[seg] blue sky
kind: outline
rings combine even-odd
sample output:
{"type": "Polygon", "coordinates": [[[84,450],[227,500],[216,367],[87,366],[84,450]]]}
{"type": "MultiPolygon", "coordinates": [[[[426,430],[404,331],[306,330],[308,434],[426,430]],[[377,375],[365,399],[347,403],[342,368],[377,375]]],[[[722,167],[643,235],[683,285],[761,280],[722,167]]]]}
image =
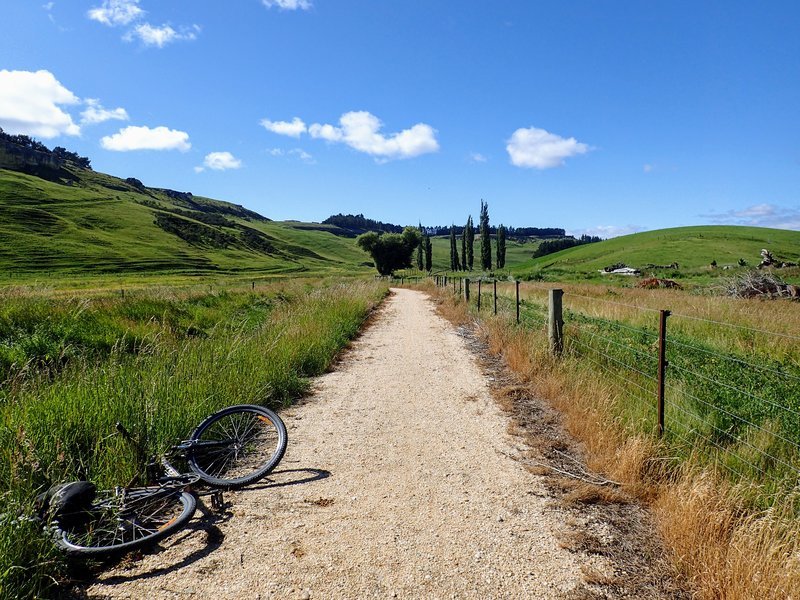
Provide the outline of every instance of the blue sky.
{"type": "Polygon", "coordinates": [[[4,0],[0,58],[0,127],[89,155],[95,169],[146,183],[240,203],[273,219],[321,220],[336,212],[357,213],[393,223],[462,224],[486,199],[493,224],[551,227],[609,236],[632,231],[705,223],[733,223],[800,229],[800,4],[793,2],[576,1],[572,2],[384,0],[58,0],[51,2],[4,0]]]}

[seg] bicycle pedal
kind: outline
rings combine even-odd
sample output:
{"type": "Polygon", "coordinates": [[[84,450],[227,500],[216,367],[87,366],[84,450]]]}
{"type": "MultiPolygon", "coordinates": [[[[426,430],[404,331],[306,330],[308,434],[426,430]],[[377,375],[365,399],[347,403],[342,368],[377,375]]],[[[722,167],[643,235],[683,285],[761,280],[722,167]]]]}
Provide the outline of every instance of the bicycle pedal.
{"type": "Polygon", "coordinates": [[[223,494],[221,490],[216,490],[210,495],[211,505],[212,509],[218,512],[224,510],[225,504],[223,494]]]}

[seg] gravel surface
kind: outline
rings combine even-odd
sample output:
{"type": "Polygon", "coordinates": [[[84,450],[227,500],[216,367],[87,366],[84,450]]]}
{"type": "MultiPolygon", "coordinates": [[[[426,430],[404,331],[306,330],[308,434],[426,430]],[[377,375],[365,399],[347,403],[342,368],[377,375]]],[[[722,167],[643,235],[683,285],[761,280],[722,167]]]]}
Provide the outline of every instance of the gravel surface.
{"type": "Polygon", "coordinates": [[[286,456],[271,478],[240,492],[225,494],[230,506],[228,516],[198,514],[190,528],[164,542],[156,551],[127,561],[101,574],[84,592],[88,598],[212,598],[216,600],[248,598],[597,598],[584,587],[588,572],[594,578],[610,568],[599,554],[586,557],[563,548],[566,514],[552,499],[542,479],[513,458],[525,451],[521,441],[507,432],[510,418],[500,410],[490,394],[488,379],[456,330],[436,314],[431,301],[421,293],[397,288],[376,319],[333,372],[318,378],[312,398],[281,413],[290,433],[286,456]]]}

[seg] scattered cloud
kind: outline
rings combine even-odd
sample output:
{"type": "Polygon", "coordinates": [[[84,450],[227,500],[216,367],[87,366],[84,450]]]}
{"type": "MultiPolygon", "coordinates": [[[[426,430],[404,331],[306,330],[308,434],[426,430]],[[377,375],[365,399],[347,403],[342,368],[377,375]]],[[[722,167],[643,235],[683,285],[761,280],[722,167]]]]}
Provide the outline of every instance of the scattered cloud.
{"type": "Polygon", "coordinates": [[[12,134],[22,134],[45,138],[52,138],[62,135],[80,135],[80,127],[73,122],[71,115],[64,111],[60,106],[80,104],[79,98],[59,82],[51,72],[42,69],[37,72],[0,70],[0,127],[12,134]]]}
{"type": "Polygon", "coordinates": [[[585,153],[590,149],[588,145],[577,141],[575,138],[563,138],[557,135],[535,127],[517,129],[508,141],[506,148],[513,165],[525,168],[547,169],[562,166],[566,158],[585,153]]]}
{"type": "Polygon", "coordinates": [[[800,206],[790,207],[784,207],[767,203],[753,205],[739,210],[731,210],[700,215],[714,224],[723,224],[765,227],[796,230],[800,230],[800,206]]]}
{"type": "Polygon", "coordinates": [[[333,142],[343,143],[358,151],[371,155],[382,161],[409,158],[440,150],[435,135],[435,130],[427,124],[420,123],[400,132],[386,136],[379,132],[383,124],[377,117],[366,111],[344,113],[339,121],[339,127],[327,124],[312,124],[307,128],[311,137],[333,142]]]}
{"type": "Polygon", "coordinates": [[[262,0],[262,4],[268,8],[276,7],[282,10],[308,10],[312,7],[312,3],[308,0],[262,0]]]}
{"type": "Polygon", "coordinates": [[[138,39],[146,46],[154,46],[161,48],[170,43],[178,41],[192,41],[196,39],[201,28],[197,25],[177,31],[167,24],[160,26],[154,26],[148,23],[143,23],[134,27],[123,36],[123,40],[128,41],[138,39]]]}
{"type": "Polygon", "coordinates": [[[85,99],[85,103],[87,107],[81,114],[81,123],[88,124],[96,124],[111,120],[119,120],[125,121],[130,120],[127,111],[123,108],[107,109],[100,104],[99,100],[95,99],[85,99]]]}
{"type": "Polygon", "coordinates": [[[139,0],[104,0],[101,6],[90,9],[87,14],[88,18],[111,27],[124,25],[128,25],[144,16],[145,11],[139,7],[139,0]]]}
{"type": "Polygon", "coordinates": [[[289,151],[289,155],[294,155],[304,162],[308,164],[315,164],[316,162],[311,154],[299,148],[296,148],[289,151]]]}
{"type": "Polygon", "coordinates": [[[101,139],[101,146],[106,150],[122,152],[140,150],[179,150],[183,152],[188,151],[191,147],[188,133],[161,126],[152,129],[145,126],[129,126],[110,136],[106,136],[101,139]]]}
{"type": "Polygon", "coordinates": [[[488,161],[487,157],[480,153],[479,153],[474,152],[470,153],[469,158],[472,162],[479,163],[484,163],[488,161]]]}
{"type": "Polygon", "coordinates": [[[306,125],[299,117],[295,117],[291,122],[283,121],[272,121],[268,119],[261,119],[260,124],[269,131],[281,135],[298,138],[307,131],[306,125]]]}
{"type": "Polygon", "coordinates": [[[649,164],[644,164],[643,167],[643,172],[646,173],[651,173],[654,169],[653,165],[649,164]]]}
{"type": "Polygon", "coordinates": [[[599,225],[583,229],[575,229],[567,231],[567,234],[577,237],[584,235],[598,236],[605,239],[641,232],[647,229],[641,226],[628,224],[630,225],[599,225]]]}
{"type": "Polygon", "coordinates": [[[267,149],[267,153],[271,155],[272,156],[282,156],[284,155],[284,151],[282,149],[278,148],[270,148],[272,149],[267,149]]]}
{"type": "Polygon", "coordinates": [[[44,4],[43,3],[42,8],[46,11],[51,11],[55,5],[55,2],[48,2],[44,4]]]}
{"type": "Polygon", "coordinates": [[[207,168],[212,170],[221,171],[236,169],[241,168],[242,164],[241,160],[234,157],[230,152],[225,151],[223,152],[213,152],[206,155],[202,166],[194,167],[195,172],[199,173],[204,171],[207,168]]]}

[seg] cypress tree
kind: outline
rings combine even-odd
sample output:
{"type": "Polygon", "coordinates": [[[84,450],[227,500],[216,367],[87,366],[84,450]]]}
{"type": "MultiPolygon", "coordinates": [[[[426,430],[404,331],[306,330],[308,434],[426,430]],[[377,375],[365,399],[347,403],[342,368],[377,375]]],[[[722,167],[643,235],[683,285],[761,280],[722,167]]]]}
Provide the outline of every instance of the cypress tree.
{"type": "Polygon", "coordinates": [[[426,234],[424,237],[425,248],[424,246],[425,254],[425,270],[429,273],[432,269],[432,244],[429,236],[426,234]]]}
{"type": "Polygon", "coordinates": [[[474,228],[472,219],[470,214],[467,221],[466,230],[466,262],[463,270],[473,270],[474,258],[474,228]]]}
{"type": "Polygon", "coordinates": [[[504,268],[505,264],[506,242],[506,234],[505,227],[501,224],[497,230],[496,246],[497,254],[496,258],[497,268],[500,269],[504,268]]]}
{"type": "Polygon", "coordinates": [[[466,249],[467,227],[466,224],[462,230],[461,241],[461,266],[463,270],[467,270],[467,258],[466,249]]]}
{"type": "Polygon", "coordinates": [[[481,240],[481,269],[488,272],[492,268],[491,243],[489,228],[488,203],[481,200],[480,220],[479,225],[481,240]]]}
{"type": "Polygon", "coordinates": [[[458,256],[456,240],[455,227],[454,225],[451,225],[450,234],[450,270],[454,271],[458,270],[458,256]]]}
{"type": "Polygon", "coordinates": [[[420,239],[419,244],[417,248],[416,255],[416,263],[418,271],[422,271],[424,264],[423,256],[424,250],[424,240],[425,234],[422,227],[420,222],[418,225],[418,230],[420,234],[420,239]]]}

